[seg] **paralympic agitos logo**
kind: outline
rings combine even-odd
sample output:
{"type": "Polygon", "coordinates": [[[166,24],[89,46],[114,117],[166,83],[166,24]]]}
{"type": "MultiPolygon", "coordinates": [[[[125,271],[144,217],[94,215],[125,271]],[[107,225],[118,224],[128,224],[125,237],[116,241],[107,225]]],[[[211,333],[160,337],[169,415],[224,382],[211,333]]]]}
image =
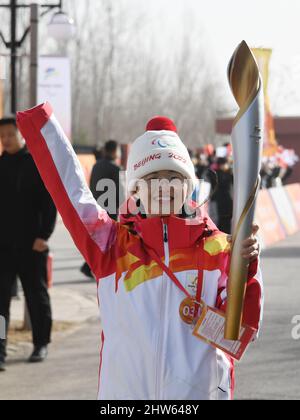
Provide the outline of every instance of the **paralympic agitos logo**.
{"type": "Polygon", "coordinates": [[[176,144],[174,140],[173,139],[159,138],[152,141],[152,145],[157,146],[164,149],[165,148],[171,148],[176,146],[176,144]]]}

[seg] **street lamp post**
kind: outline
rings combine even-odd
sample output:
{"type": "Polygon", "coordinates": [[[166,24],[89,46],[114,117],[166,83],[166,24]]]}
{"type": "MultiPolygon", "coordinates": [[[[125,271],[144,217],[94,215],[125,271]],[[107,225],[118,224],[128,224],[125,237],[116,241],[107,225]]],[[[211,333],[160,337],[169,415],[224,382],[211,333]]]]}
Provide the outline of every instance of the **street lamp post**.
{"type": "Polygon", "coordinates": [[[37,102],[37,95],[38,73],[38,38],[39,16],[39,4],[32,4],[30,10],[30,28],[31,26],[30,41],[30,96],[29,94],[30,102],[30,107],[36,106],[37,102]]]}
{"type": "MultiPolygon", "coordinates": [[[[17,108],[17,79],[16,75],[17,53],[18,48],[20,48],[25,40],[28,34],[32,29],[31,25],[34,24],[33,28],[36,34],[32,36],[32,45],[36,50],[30,54],[36,61],[37,55],[37,42],[35,42],[33,36],[35,36],[36,39],[38,23],[38,5],[24,4],[18,4],[18,0],[10,0],[10,4],[0,4],[0,8],[6,8],[10,10],[11,17],[10,26],[10,41],[6,41],[4,36],[0,30],[0,37],[5,45],[10,51],[11,63],[10,67],[11,99],[11,113],[15,115],[17,108]],[[17,26],[17,10],[21,8],[31,8],[31,24],[25,31],[21,39],[17,41],[17,36],[16,32],[17,26]]],[[[59,9],[59,13],[63,14],[62,9],[63,5],[61,0],[54,4],[43,4],[39,6],[44,9],[42,16],[54,9],[59,9]]],[[[31,66],[37,66],[37,63],[31,62],[31,66]]],[[[35,77],[32,70],[31,73],[31,79],[35,77]]]]}
{"type": "Polygon", "coordinates": [[[11,51],[11,70],[10,74],[11,80],[11,110],[15,115],[16,109],[17,95],[17,91],[16,68],[16,56],[17,52],[16,37],[16,1],[18,0],[11,0],[11,32],[10,30],[11,36],[11,43],[10,47],[11,51]]]}

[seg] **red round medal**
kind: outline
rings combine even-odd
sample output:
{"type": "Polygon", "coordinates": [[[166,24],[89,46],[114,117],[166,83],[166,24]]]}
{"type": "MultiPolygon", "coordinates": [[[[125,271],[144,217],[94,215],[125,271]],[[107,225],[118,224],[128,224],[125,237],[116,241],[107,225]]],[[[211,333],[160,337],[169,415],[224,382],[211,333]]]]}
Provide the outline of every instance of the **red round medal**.
{"type": "Polygon", "coordinates": [[[194,298],[186,297],[182,302],[180,306],[179,311],[180,316],[183,321],[184,322],[188,324],[192,324],[195,318],[196,303],[194,298]]]}

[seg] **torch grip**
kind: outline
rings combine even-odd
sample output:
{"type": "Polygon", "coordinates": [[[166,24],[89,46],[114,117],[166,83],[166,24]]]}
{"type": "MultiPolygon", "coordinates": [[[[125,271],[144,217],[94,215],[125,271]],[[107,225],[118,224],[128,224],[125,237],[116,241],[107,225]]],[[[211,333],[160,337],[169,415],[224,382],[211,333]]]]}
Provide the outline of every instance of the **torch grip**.
{"type": "Polygon", "coordinates": [[[228,294],[227,307],[225,329],[225,339],[230,340],[238,340],[239,338],[242,321],[243,309],[247,283],[248,261],[244,260],[242,261],[240,257],[236,258],[233,254],[232,259],[232,267],[230,273],[230,280],[228,284],[228,294]]]}
{"type": "Polygon", "coordinates": [[[232,247],[230,269],[227,292],[227,305],[225,329],[225,339],[232,340],[238,340],[239,338],[242,321],[244,301],[246,290],[248,276],[249,260],[241,257],[241,252],[244,240],[250,236],[252,232],[252,226],[254,218],[255,203],[261,184],[260,175],[241,215],[235,230],[233,238],[232,247]]]}

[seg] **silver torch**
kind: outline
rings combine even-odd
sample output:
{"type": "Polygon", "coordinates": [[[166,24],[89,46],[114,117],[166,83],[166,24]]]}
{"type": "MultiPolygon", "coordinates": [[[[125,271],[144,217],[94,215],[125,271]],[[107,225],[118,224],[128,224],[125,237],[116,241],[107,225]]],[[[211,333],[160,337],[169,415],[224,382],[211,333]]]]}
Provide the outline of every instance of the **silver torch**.
{"type": "Polygon", "coordinates": [[[262,80],[257,63],[247,43],[243,41],[236,49],[230,61],[228,68],[228,79],[234,97],[239,107],[239,111],[234,120],[232,132],[232,139],[234,166],[234,189],[233,234],[230,271],[227,292],[227,305],[225,331],[225,340],[239,340],[248,273],[249,262],[241,256],[242,242],[251,235],[254,217],[256,200],[260,187],[260,173],[263,145],[264,115],[264,102],[262,80]]]}

